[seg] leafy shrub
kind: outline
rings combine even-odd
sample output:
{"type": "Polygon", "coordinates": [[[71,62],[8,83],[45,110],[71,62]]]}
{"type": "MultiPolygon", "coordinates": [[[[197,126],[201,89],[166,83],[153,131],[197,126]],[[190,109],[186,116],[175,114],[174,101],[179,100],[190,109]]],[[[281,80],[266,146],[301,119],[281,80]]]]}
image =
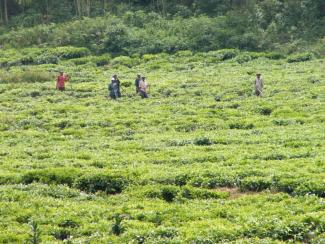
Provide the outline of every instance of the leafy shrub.
{"type": "Polygon", "coordinates": [[[286,126],[295,124],[295,121],[291,119],[274,119],[276,120],[272,120],[272,122],[274,125],[281,126],[286,126]]]}
{"type": "Polygon", "coordinates": [[[222,98],[222,96],[221,95],[217,95],[216,97],[215,95],[215,100],[216,102],[220,102],[222,98]]]}
{"type": "Polygon", "coordinates": [[[77,65],[82,65],[88,63],[93,63],[97,65],[95,66],[103,66],[109,64],[110,60],[110,56],[108,55],[102,55],[100,56],[92,56],[84,57],[80,58],[72,59],[70,61],[77,65]]]}
{"type": "Polygon", "coordinates": [[[70,169],[64,168],[66,169],[53,169],[37,170],[28,172],[22,175],[21,180],[22,183],[26,184],[30,184],[34,182],[38,182],[48,184],[66,184],[70,186],[72,186],[74,179],[77,175],[77,173],[74,169],[70,169]]]}
{"type": "Polygon", "coordinates": [[[309,76],[308,81],[313,84],[321,82],[319,81],[321,80],[315,77],[310,77],[309,76]]]}
{"type": "Polygon", "coordinates": [[[243,191],[260,191],[265,190],[270,188],[272,184],[272,179],[263,177],[254,176],[252,177],[248,177],[241,180],[240,185],[240,189],[243,191]]]}
{"type": "Polygon", "coordinates": [[[20,179],[18,175],[8,174],[1,174],[0,177],[0,185],[11,184],[18,184],[20,181],[20,179]]]}
{"type": "Polygon", "coordinates": [[[161,190],[161,195],[162,199],[163,199],[167,202],[172,202],[176,196],[178,191],[177,187],[171,186],[164,186],[161,190]]]}
{"type": "Polygon", "coordinates": [[[167,202],[173,202],[175,198],[180,199],[190,199],[188,200],[195,199],[223,199],[228,197],[230,195],[226,192],[221,192],[213,191],[205,189],[198,189],[194,187],[190,186],[178,187],[170,185],[164,185],[163,187],[151,189],[145,193],[146,197],[163,199],[167,202]]]}
{"type": "Polygon", "coordinates": [[[294,193],[294,194],[299,195],[309,195],[313,194],[319,197],[325,198],[325,182],[319,181],[314,181],[306,180],[295,188],[294,193]]]}
{"type": "Polygon", "coordinates": [[[249,130],[247,129],[252,129],[254,128],[254,124],[250,123],[249,124],[245,124],[240,122],[235,122],[237,123],[233,123],[229,124],[229,128],[232,129],[244,129],[249,130]]]}
{"type": "Polygon", "coordinates": [[[172,239],[178,235],[178,230],[176,228],[172,227],[161,227],[154,231],[154,233],[152,235],[155,237],[166,239],[172,239]]]}
{"type": "Polygon", "coordinates": [[[267,116],[271,115],[272,111],[272,109],[268,107],[263,107],[259,109],[259,113],[262,115],[266,115],[267,116]]]}
{"type": "Polygon", "coordinates": [[[250,59],[265,58],[276,60],[284,58],[284,55],[280,53],[274,52],[248,52],[245,54],[247,54],[252,58],[250,59]]]}
{"type": "Polygon", "coordinates": [[[194,140],[194,144],[200,146],[208,146],[213,144],[213,143],[209,138],[205,137],[199,137],[201,138],[197,138],[194,140]]]}
{"type": "Polygon", "coordinates": [[[120,56],[118,57],[117,57],[112,60],[111,61],[111,65],[116,66],[118,65],[122,65],[130,68],[136,65],[139,62],[136,59],[125,56],[120,56]]]}
{"type": "Polygon", "coordinates": [[[56,55],[48,53],[45,53],[41,55],[37,57],[36,56],[34,63],[39,64],[58,64],[59,60],[59,59],[56,55]]]}
{"type": "Polygon", "coordinates": [[[179,51],[174,55],[177,57],[189,57],[193,56],[193,52],[189,50],[182,50],[184,51],[179,51]]]}
{"type": "Polygon", "coordinates": [[[297,180],[296,178],[288,176],[286,177],[281,176],[283,177],[275,177],[275,183],[277,190],[291,194],[292,194],[297,187],[298,186],[301,184],[301,180],[297,180]]]}
{"type": "Polygon", "coordinates": [[[128,185],[129,181],[127,177],[118,175],[100,174],[88,174],[80,177],[75,180],[74,185],[77,188],[83,191],[87,192],[94,193],[98,191],[102,191],[108,194],[116,194],[121,193],[124,188],[128,185]]]}
{"type": "Polygon", "coordinates": [[[206,54],[207,57],[213,57],[217,60],[215,61],[223,61],[234,58],[239,54],[239,50],[235,49],[220,49],[222,50],[215,51],[211,51],[206,54]]]}
{"type": "Polygon", "coordinates": [[[118,214],[115,214],[114,217],[114,221],[111,228],[111,233],[118,236],[122,234],[125,230],[125,228],[122,224],[122,222],[123,218],[118,214]]]}
{"type": "Polygon", "coordinates": [[[51,234],[58,240],[64,240],[68,239],[71,235],[71,229],[65,228],[56,228],[58,229],[53,230],[51,234]]]}
{"type": "Polygon", "coordinates": [[[276,60],[281,59],[285,57],[283,54],[275,52],[268,52],[270,53],[265,53],[264,57],[267,57],[265,58],[276,60]]]}
{"type": "Polygon", "coordinates": [[[68,219],[61,221],[58,225],[59,227],[66,228],[74,228],[79,227],[79,225],[76,221],[69,219],[68,219]]]}
{"type": "Polygon", "coordinates": [[[248,62],[252,60],[251,56],[248,54],[243,53],[243,54],[238,55],[235,59],[236,62],[240,64],[244,64],[242,63],[248,62]]]}
{"type": "Polygon", "coordinates": [[[31,233],[29,235],[29,242],[32,244],[37,244],[41,243],[41,232],[37,223],[38,222],[36,222],[32,220],[29,224],[31,229],[31,233]]]}
{"type": "Polygon", "coordinates": [[[52,80],[52,76],[47,72],[39,70],[25,70],[27,71],[19,72],[8,72],[0,73],[0,81],[3,83],[26,83],[45,82],[51,80],[52,80]]]}
{"type": "Polygon", "coordinates": [[[287,62],[289,63],[298,62],[308,61],[313,59],[314,57],[315,56],[311,53],[308,52],[304,53],[300,53],[291,55],[287,58],[287,62]]]}
{"type": "Polygon", "coordinates": [[[190,176],[186,174],[180,174],[182,175],[177,175],[175,178],[175,185],[179,186],[183,186],[187,184],[187,183],[190,178],[190,176]]]}
{"type": "Polygon", "coordinates": [[[53,55],[61,59],[70,59],[79,58],[90,55],[90,51],[87,48],[83,47],[64,46],[60,47],[54,48],[53,49],[49,49],[48,53],[53,55]]]}
{"type": "Polygon", "coordinates": [[[72,124],[70,121],[66,120],[63,120],[58,122],[57,121],[56,125],[58,128],[63,129],[70,127],[72,124]]]}
{"type": "Polygon", "coordinates": [[[188,199],[214,199],[227,198],[229,195],[229,193],[225,192],[220,192],[203,189],[197,189],[189,186],[185,186],[187,187],[182,188],[179,194],[182,197],[188,199]]]}
{"type": "Polygon", "coordinates": [[[97,65],[95,66],[103,66],[109,64],[110,60],[110,56],[108,55],[100,55],[102,56],[97,56],[93,58],[92,59],[91,61],[97,65]]]}
{"type": "Polygon", "coordinates": [[[273,154],[266,155],[261,158],[264,160],[283,160],[287,158],[286,156],[280,153],[271,153],[273,154]]]}

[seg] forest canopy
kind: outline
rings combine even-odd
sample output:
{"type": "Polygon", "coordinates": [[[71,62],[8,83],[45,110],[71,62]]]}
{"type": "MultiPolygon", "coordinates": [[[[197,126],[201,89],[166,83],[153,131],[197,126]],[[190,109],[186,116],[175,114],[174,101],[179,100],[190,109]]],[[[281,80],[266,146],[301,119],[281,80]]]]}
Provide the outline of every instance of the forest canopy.
{"type": "Polygon", "coordinates": [[[0,35],[1,46],[23,47],[43,44],[53,46],[66,45],[85,46],[99,53],[106,52],[125,55],[148,53],[171,52],[181,50],[204,51],[213,50],[221,48],[236,48],[257,51],[277,49],[281,46],[285,46],[288,52],[294,51],[298,47],[305,47],[308,43],[324,44],[325,27],[325,2],[320,0],[180,0],[63,0],[0,0],[0,18],[1,22],[0,35]]]}

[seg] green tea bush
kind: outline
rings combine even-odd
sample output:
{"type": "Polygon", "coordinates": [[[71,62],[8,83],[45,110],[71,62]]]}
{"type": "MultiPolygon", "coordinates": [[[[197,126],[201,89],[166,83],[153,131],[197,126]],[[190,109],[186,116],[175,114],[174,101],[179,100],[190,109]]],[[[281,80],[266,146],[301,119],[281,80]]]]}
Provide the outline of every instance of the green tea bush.
{"type": "Polygon", "coordinates": [[[19,175],[13,174],[1,174],[0,177],[0,185],[12,184],[16,184],[20,183],[20,179],[19,175]]]}
{"type": "Polygon", "coordinates": [[[167,202],[172,202],[176,199],[186,199],[190,200],[197,199],[224,199],[228,197],[229,197],[229,193],[225,192],[221,192],[204,189],[199,189],[189,185],[180,187],[175,186],[171,185],[163,185],[163,186],[150,189],[145,192],[145,196],[151,198],[158,198],[166,201],[167,202]]]}
{"type": "Polygon", "coordinates": [[[208,146],[213,144],[213,143],[209,138],[205,137],[199,137],[201,138],[197,138],[194,140],[194,144],[198,146],[208,146]]]}
{"type": "Polygon", "coordinates": [[[178,186],[182,186],[186,185],[190,178],[191,177],[187,174],[181,174],[176,176],[174,182],[176,183],[174,184],[178,186]]]}
{"type": "Polygon", "coordinates": [[[260,108],[259,109],[259,113],[262,115],[268,116],[271,115],[272,111],[272,108],[268,107],[262,107],[260,108]]]}
{"type": "Polygon", "coordinates": [[[175,56],[178,57],[191,57],[193,56],[193,52],[189,50],[182,50],[184,51],[179,51],[175,53],[175,56]]]}
{"type": "Polygon", "coordinates": [[[237,123],[233,123],[229,124],[229,128],[232,129],[243,129],[247,130],[252,129],[255,127],[254,124],[251,123],[247,124],[246,124],[242,122],[235,122],[237,123]]]}
{"type": "Polygon", "coordinates": [[[41,232],[39,227],[37,223],[38,222],[32,221],[29,224],[31,229],[31,233],[29,235],[29,243],[33,244],[37,244],[41,243],[41,232]]]}
{"type": "Polygon", "coordinates": [[[111,233],[118,236],[122,234],[126,229],[123,225],[122,223],[123,219],[120,214],[115,214],[114,217],[114,221],[111,228],[111,233]]]}
{"type": "Polygon", "coordinates": [[[61,59],[72,59],[79,58],[90,55],[90,50],[84,47],[62,46],[64,47],[59,47],[51,49],[48,50],[47,53],[51,54],[61,59]]]}
{"type": "Polygon", "coordinates": [[[304,180],[302,179],[298,179],[293,176],[292,176],[289,178],[281,176],[283,177],[275,177],[275,185],[277,189],[277,190],[291,194],[293,193],[298,186],[302,184],[304,180]]]}
{"type": "Polygon", "coordinates": [[[91,62],[95,63],[97,67],[103,66],[109,64],[111,57],[108,55],[103,55],[99,56],[96,56],[91,59],[91,62]]]}
{"type": "Polygon", "coordinates": [[[221,192],[208,190],[204,189],[199,189],[189,186],[187,186],[182,188],[179,194],[182,197],[188,199],[224,199],[228,197],[229,197],[229,193],[225,192],[221,192]]]}
{"type": "Polygon", "coordinates": [[[178,230],[176,228],[172,227],[167,228],[165,227],[159,227],[158,229],[154,231],[151,235],[156,238],[158,237],[159,238],[168,239],[172,239],[178,235],[178,230]]]}
{"type": "Polygon", "coordinates": [[[238,55],[235,59],[236,62],[240,64],[242,64],[248,62],[252,60],[251,56],[248,54],[243,53],[243,54],[238,55]]]}
{"type": "Polygon", "coordinates": [[[215,51],[211,51],[206,54],[206,57],[211,57],[215,58],[215,61],[223,61],[234,58],[239,54],[239,50],[235,49],[220,49],[222,50],[215,51]]]}
{"type": "Polygon", "coordinates": [[[275,52],[249,52],[245,53],[248,54],[251,58],[252,59],[262,58],[266,58],[274,60],[277,60],[285,58],[285,56],[283,54],[275,52]]]}
{"type": "Polygon", "coordinates": [[[74,187],[83,191],[93,193],[100,191],[104,192],[108,194],[116,194],[120,193],[126,188],[129,183],[129,179],[126,176],[109,174],[97,173],[93,173],[91,174],[87,174],[80,177],[76,179],[74,183],[74,187]]]}
{"type": "Polygon", "coordinates": [[[291,55],[287,58],[287,62],[289,63],[298,62],[302,62],[312,60],[314,57],[315,56],[311,53],[308,52],[304,53],[300,53],[291,55]]]}
{"type": "Polygon", "coordinates": [[[272,182],[273,182],[271,178],[260,177],[254,176],[256,177],[248,177],[241,180],[240,185],[240,189],[243,191],[260,191],[268,189],[272,186],[272,182]]]}
{"type": "Polygon", "coordinates": [[[74,170],[76,169],[62,169],[58,168],[56,169],[52,168],[54,169],[37,170],[31,171],[26,173],[21,176],[21,182],[25,184],[30,184],[34,182],[38,182],[46,184],[65,184],[71,186],[72,186],[75,179],[78,175],[78,173],[74,170]]]}
{"type": "Polygon", "coordinates": [[[163,188],[162,186],[161,193],[161,198],[167,202],[172,202],[175,198],[178,192],[179,191],[177,187],[171,186],[164,186],[163,188]]]}
{"type": "Polygon", "coordinates": [[[79,224],[74,220],[70,219],[66,219],[62,221],[58,224],[59,227],[66,228],[74,228],[79,227],[79,224]]]}
{"type": "Polygon", "coordinates": [[[63,241],[63,240],[67,240],[71,235],[71,229],[69,228],[57,228],[51,233],[55,238],[55,239],[63,241]]]}
{"type": "Polygon", "coordinates": [[[27,71],[19,72],[0,72],[0,83],[28,83],[45,82],[53,79],[52,75],[48,72],[41,70],[25,70],[27,71]]]}
{"type": "Polygon", "coordinates": [[[42,64],[58,64],[59,60],[59,59],[56,55],[48,53],[44,53],[39,56],[38,56],[34,59],[34,63],[39,64],[39,65],[42,64]]]}
{"type": "Polygon", "coordinates": [[[294,194],[299,195],[315,195],[319,197],[325,197],[325,182],[323,181],[315,181],[307,180],[295,187],[294,192],[294,194]]]}
{"type": "Polygon", "coordinates": [[[112,60],[111,60],[110,64],[114,66],[115,67],[119,66],[120,65],[125,66],[130,68],[136,65],[137,63],[138,65],[138,60],[137,60],[134,58],[129,57],[125,56],[120,56],[118,57],[117,57],[112,60]]]}

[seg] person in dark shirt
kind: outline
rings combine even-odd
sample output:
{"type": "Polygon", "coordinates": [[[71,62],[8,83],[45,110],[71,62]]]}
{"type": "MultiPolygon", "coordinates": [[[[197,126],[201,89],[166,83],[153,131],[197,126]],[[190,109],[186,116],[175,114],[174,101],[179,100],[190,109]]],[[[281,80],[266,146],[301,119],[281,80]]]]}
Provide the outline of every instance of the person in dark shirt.
{"type": "Polygon", "coordinates": [[[141,76],[139,73],[136,78],[135,83],[136,93],[139,93],[139,86],[141,78],[141,76]]]}

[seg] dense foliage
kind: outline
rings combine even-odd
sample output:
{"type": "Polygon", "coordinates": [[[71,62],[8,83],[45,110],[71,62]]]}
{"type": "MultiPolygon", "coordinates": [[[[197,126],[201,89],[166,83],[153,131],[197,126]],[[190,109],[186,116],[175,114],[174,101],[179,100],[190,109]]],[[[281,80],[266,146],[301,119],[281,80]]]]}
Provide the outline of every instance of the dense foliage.
{"type": "MultiPolygon", "coordinates": [[[[325,2],[321,0],[292,0],[288,1],[274,0],[235,0],[231,1],[217,0],[200,1],[196,0],[172,1],[105,1],[74,0],[46,1],[33,0],[25,1],[8,1],[5,15],[4,10],[5,4],[2,0],[1,11],[4,24],[0,38],[0,43],[5,46],[20,47],[28,47],[34,45],[40,45],[59,46],[63,45],[86,46],[96,52],[108,52],[114,54],[141,54],[146,53],[173,52],[180,50],[207,51],[222,48],[236,48],[250,50],[267,50],[283,48],[286,52],[296,51],[297,47],[304,48],[312,42],[324,47],[325,23],[325,2]]],[[[325,54],[323,49],[320,54],[325,54]]]]}

